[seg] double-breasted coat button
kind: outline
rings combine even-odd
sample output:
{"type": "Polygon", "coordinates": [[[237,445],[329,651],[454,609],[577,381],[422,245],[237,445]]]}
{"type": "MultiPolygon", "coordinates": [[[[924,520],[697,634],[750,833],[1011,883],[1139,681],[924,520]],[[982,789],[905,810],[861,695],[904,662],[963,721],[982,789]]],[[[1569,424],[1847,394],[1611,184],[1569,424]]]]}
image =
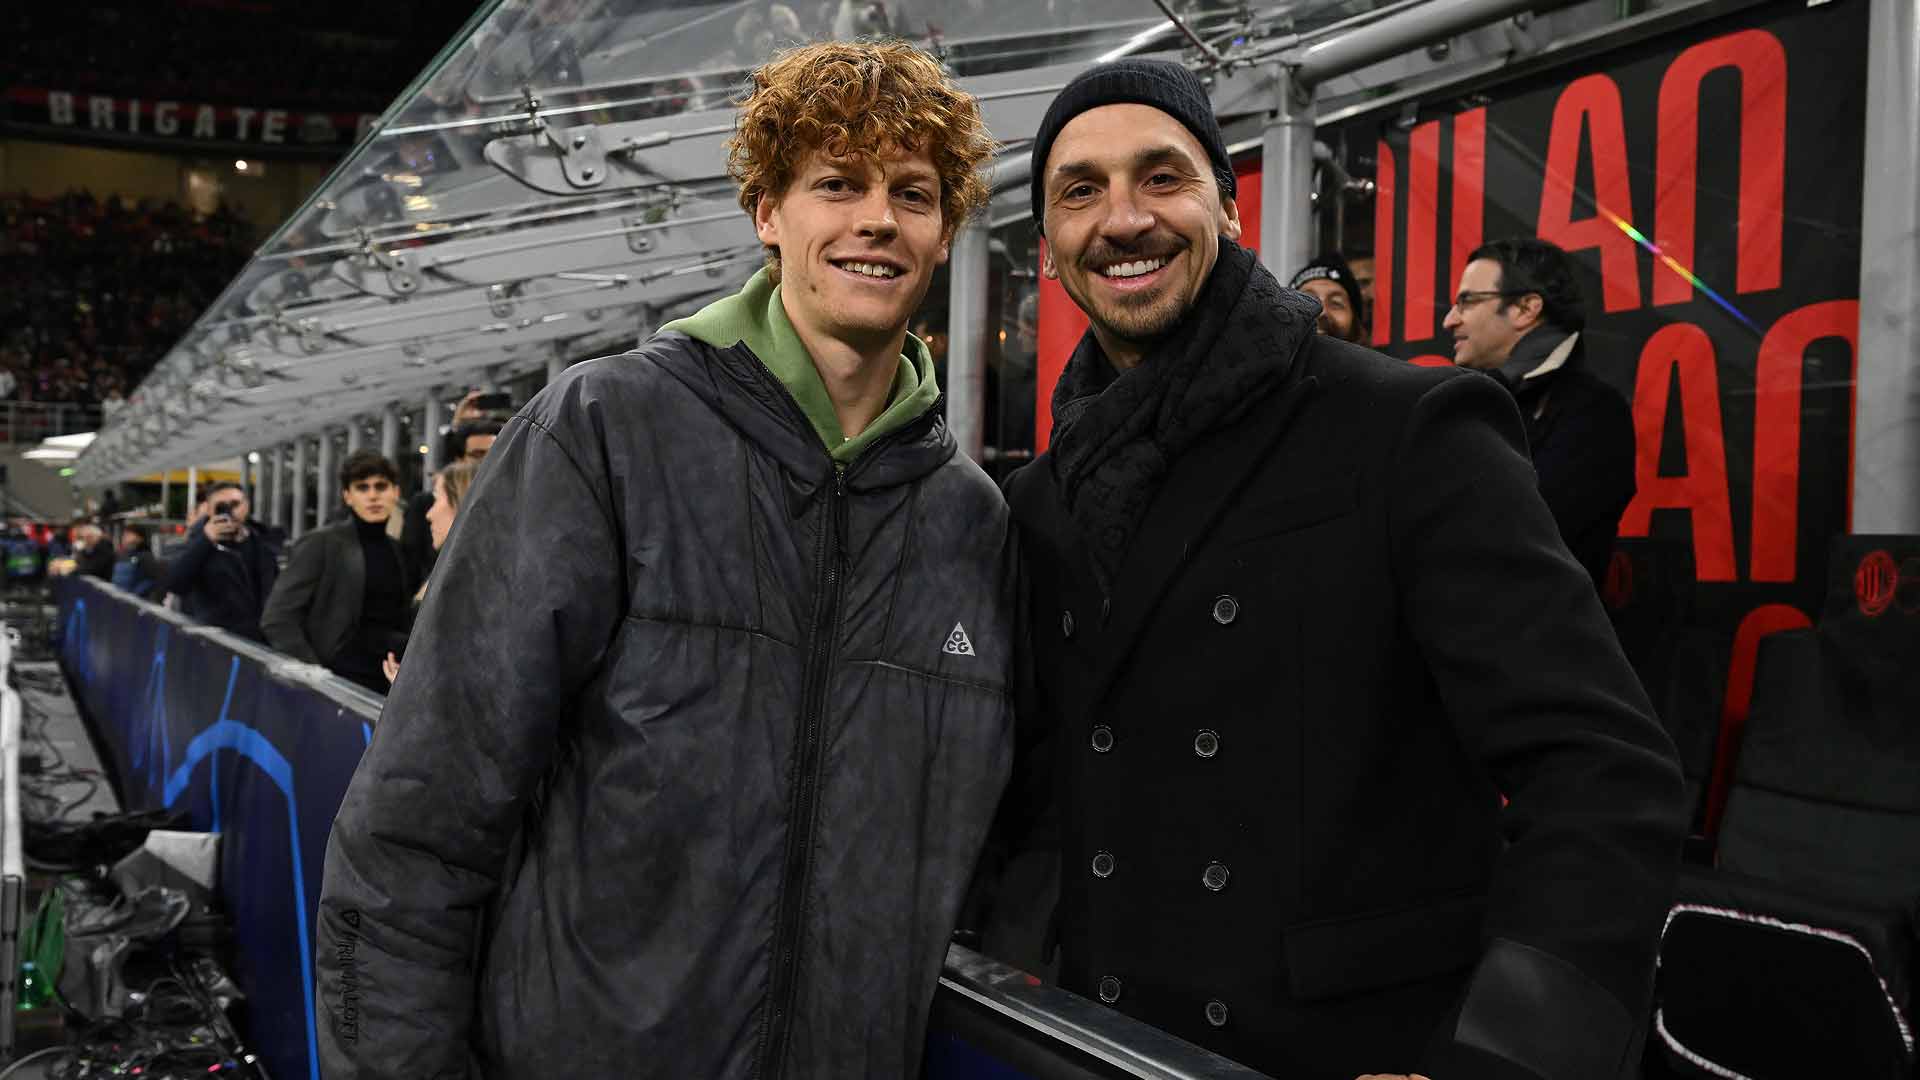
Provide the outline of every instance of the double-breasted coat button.
{"type": "Polygon", "coordinates": [[[1091,861],[1091,870],[1095,877],[1105,879],[1113,873],[1115,866],[1115,857],[1109,852],[1103,850],[1096,852],[1091,861]]]}
{"type": "Polygon", "coordinates": [[[1228,869],[1223,863],[1213,862],[1206,867],[1203,873],[1203,884],[1208,890],[1217,892],[1222,890],[1226,887],[1230,874],[1228,869]]]}
{"type": "Polygon", "coordinates": [[[1236,598],[1230,595],[1221,595],[1215,599],[1212,608],[1212,617],[1218,624],[1225,626],[1234,622],[1239,612],[1240,605],[1236,598]]]}
{"type": "Polygon", "coordinates": [[[1208,1001],[1204,1009],[1206,1021],[1213,1027],[1220,1028],[1226,1025],[1228,1017],[1228,1009],[1224,1003],[1216,999],[1208,1001]]]}
{"type": "Polygon", "coordinates": [[[1071,610],[1062,610],[1060,622],[1063,637],[1070,639],[1075,635],[1075,622],[1071,610]]]}
{"type": "Polygon", "coordinates": [[[1193,745],[1193,749],[1196,756],[1205,759],[1214,757],[1219,751],[1219,736],[1213,731],[1206,729],[1202,729],[1196,734],[1193,745]]]}
{"type": "Polygon", "coordinates": [[[1118,1001],[1121,995],[1122,987],[1121,981],[1116,977],[1110,975],[1100,978],[1097,988],[1099,1000],[1104,1003],[1111,1005],[1118,1001]]]}
{"type": "Polygon", "coordinates": [[[1090,743],[1093,750],[1100,753],[1106,753],[1112,749],[1114,744],[1114,733],[1108,725],[1097,725],[1091,730],[1090,743]]]}

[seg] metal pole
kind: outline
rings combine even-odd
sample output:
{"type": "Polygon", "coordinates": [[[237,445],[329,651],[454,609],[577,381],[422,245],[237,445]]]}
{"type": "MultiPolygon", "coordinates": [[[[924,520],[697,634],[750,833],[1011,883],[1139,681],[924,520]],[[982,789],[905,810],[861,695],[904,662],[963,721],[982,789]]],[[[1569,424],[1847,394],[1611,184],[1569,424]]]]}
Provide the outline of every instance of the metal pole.
{"type": "MultiPolygon", "coordinates": [[[[170,512],[170,470],[162,468],[161,500],[162,518],[166,517],[170,512]]],[[[192,513],[192,507],[190,503],[186,512],[189,517],[192,513]]]]}
{"type": "Polygon", "coordinates": [[[261,522],[278,525],[274,509],[279,487],[279,451],[277,445],[261,451],[261,461],[257,480],[258,496],[253,502],[253,513],[261,522]]]}
{"type": "Polygon", "coordinates": [[[1351,73],[1369,65],[1498,20],[1535,9],[1540,0],[1432,0],[1366,26],[1313,41],[1283,55],[1294,67],[1294,78],[1310,87],[1336,76],[1351,73]]]}
{"type": "Polygon", "coordinates": [[[199,487],[197,466],[190,466],[188,470],[187,489],[187,502],[190,507],[197,503],[199,487]]]}
{"type": "Polygon", "coordinates": [[[316,470],[316,486],[320,495],[316,501],[316,526],[323,527],[330,523],[337,502],[326,497],[326,492],[336,486],[332,431],[323,428],[318,436],[316,470]]]}
{"type": "Polygon", "coordinates": [[[294,440],[293,461],[291,525],[289,532],[290,538],[297,540],[304,534],[308,501],[307,466],[308,462],[308,438],[301,437],[294,440]]]}
{"type": "Polygon", "coordinates": [[[549,353],[546,363],[546,384],[551,384],[556,381],[567,365],[564,358],[557,348],[549,353]]]}
{"type": "Polygon", "coordinates": [[[349,455],[365,448],[366,425],[362,417],[355,416],[349,419],[346,429],[346,437],[345,450],[349,455]]]}
{"type": "Polygon", "coordinates": [[[978,219],[963,226],[954,236],[950,256],[949,347],[947,361],[947,424],[961,451],[977,462],[983,461],[985,372],[988,296],[990,285],[990,255],[988,226],[984,220],[978,219]]]}
{"type": "Polygon", "coordinates": [[[1865,180],[1862,193],[1861,304],[1855,392],[1854,463],[1850,533],[1920,533],[1920,394],[1920,366],[1913,361],[1920,346],[1920,193],[1913,182],[1920,169],[1920,57],[1920,17],[1912,0],[1872,0],[1867,58],[1865,180]]]}
{"type": "Polygon", "coordinates": [[[1261,180],[1262,218],[1260,243],[1261,261],[1269,271],[1285,282],[1312,258],[1313,205],[1311,201],[1315,110],[1312,86],[1298,82],[1287,67],[1277,66],[1275,97],[1279,107],[1270,115],[1263,130],[1263,163],[1261,180]]]}
{"type": "Polygon", "coordinates": [[[400,453],[400,417],[398,405],[388,404],[383,408],[381,416],[381,426],[380,449],[382,455],[397,466],[400,453]]]}
{"type": "Polygon", "coordinates": [[[430,391],[425,395],[422,431],[422,443],[427,449],[421,479],[423,492],[432,491],[432,477],[444,464],[444,440],[439,429],[445,423],[444,410],[436,392],[430,391]]]}

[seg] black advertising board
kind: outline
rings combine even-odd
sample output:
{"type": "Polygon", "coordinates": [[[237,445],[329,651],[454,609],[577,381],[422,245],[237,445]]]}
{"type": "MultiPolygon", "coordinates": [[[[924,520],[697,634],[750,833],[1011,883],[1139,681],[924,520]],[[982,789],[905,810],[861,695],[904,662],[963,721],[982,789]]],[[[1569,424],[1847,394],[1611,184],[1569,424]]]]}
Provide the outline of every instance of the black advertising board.
{"type": "Polygon", "coordinates": [[[1398,112],[1370,114],[1328,131],[1356,158],[1371,156],[1376,177],[1374,345],[1411,360],[1445,363],[1452,346],[1441,323],[1469,252],[1482,241],[1523,234],[1554,240],[1574,255],[1588,301],[1587,352],[1595,371],[1632,402],[1637,438],[1637,495],[1621,521],[1621,536],[1665,538],[1691,546],[1695,566],[1694,617],[1708,626],[1751,631],[1804,623],[1824,594],[1827,540],[1848,530],[1858,310],[1867,4],[1861,0],[1769,4],[1465,96],[1426,101],[1410,126],[1398,112]]]}

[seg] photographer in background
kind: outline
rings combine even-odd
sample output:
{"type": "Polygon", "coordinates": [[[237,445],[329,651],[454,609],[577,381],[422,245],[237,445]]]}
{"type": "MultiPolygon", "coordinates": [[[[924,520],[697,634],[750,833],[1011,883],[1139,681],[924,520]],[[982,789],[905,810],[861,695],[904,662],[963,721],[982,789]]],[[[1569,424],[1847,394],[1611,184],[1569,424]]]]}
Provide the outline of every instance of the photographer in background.
{"type": "Polygon", "coordinates": [[[187,528],[187,544],[166,568],[164,590],[182,597],[183,611],[192,619],[262,643],[266,641],[260,622],[267,598],[275,585],[284,534],[275,527],[249,522],[250,505],[243,487],[225,480],[207,488],[206,515],[197,515],[187,528]]]}
{"type": "MultiPolygon", "coordinates": [[[[464,462],[476,469],[496,440],[505,422],[514,412],[511,396],[504,392],[486,392],[476,388],[471,390],[454,409],[451,429],[447,437],[447,462],[451,464],[464,462]]],[[[399,541],[411,580],[422,583],[432,570],[439,546],[431,540],[428,516],[436,497],[430,492],[420,492],[407,501],[403,514],[399,541]]]]}

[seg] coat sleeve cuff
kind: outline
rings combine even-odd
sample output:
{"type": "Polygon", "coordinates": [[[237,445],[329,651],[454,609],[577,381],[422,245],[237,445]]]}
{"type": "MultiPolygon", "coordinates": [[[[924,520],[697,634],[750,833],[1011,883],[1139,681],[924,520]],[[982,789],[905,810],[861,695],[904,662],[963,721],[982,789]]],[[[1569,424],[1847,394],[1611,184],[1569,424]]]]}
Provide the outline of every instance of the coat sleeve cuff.
{"type": "Polygon", "coordinates": [[[1488,947],[1474,974],[1449,1039],[1441,1039],[1428,1065],[1431,1080],[1619,1080],[1633,1074],[1641,1026],[1611,993],[1568,961],[1543,950],[1507,939],[1495,939],[1488,947]]]}

